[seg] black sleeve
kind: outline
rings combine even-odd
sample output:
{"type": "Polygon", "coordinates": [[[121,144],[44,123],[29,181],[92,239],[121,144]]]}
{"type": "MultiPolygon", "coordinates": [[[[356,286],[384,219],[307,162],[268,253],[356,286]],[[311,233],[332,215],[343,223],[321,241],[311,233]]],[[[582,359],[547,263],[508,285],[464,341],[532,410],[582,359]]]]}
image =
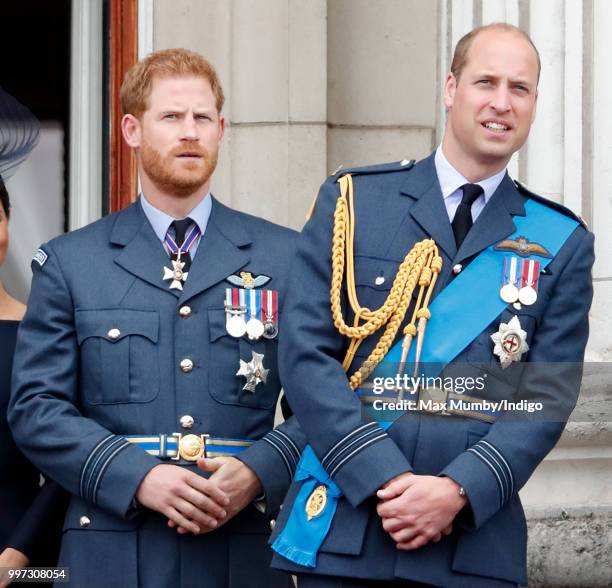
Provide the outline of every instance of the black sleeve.
{"type": "Polygon", "coordinates": [[[6,545],[26,554],[32,564],[55,566],[59,552],[63,522],[69,499],[69,494],[56,483],[48,479],[41,488],[29,508],[24,514],[6,545]]]}

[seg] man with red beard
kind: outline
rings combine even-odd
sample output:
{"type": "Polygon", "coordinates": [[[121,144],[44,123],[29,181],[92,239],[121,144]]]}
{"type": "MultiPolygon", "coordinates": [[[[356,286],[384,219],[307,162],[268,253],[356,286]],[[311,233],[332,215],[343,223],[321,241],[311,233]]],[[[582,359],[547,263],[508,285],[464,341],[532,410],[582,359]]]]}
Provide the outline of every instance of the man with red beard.
{"type": "Polygon", "coordinates": [[[270,526],[294,472],[304,440],[294,418],[273,429],[274,413],[280,389],[276,358],[278,322],[293,246],[294,232],[223,206],[208,191],[224,132],[223,90],[213,66],[197,53],[176,49],[153,53],[128,71],[121,90],[124,139],[136,154],[142,190],[139,200],[126,209],[43,245],[34,256],[32,292],[18,342],[9,420],[18,444],[35,465],[74,494],[65,521],[60,565],[70,567],[70,581],[76,586],[120,586],[289,587],[290,576],[269,569],[271,554],[267,542],[270,526]]]}

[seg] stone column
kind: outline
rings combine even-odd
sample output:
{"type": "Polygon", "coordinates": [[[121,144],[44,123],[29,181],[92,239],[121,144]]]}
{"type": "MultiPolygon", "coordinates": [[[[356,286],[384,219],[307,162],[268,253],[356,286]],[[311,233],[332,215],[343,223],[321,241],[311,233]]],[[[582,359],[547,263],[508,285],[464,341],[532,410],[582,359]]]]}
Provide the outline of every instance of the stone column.
{"type": "Polygon", "coordinates": [[[369,0],[329,0],[328,5],[328,151],[330,172],[340,165],[345,167],[425,157],[435,145],[437,78],[437,7],[435,2],[424,3],[417,0],[388,0],[376,2],[369,0]]]}

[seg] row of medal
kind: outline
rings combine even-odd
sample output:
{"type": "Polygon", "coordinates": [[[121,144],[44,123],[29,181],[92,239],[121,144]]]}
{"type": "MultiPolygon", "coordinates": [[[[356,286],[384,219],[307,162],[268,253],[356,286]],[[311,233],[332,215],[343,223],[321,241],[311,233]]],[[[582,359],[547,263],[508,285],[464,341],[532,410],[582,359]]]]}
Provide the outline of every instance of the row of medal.
{"type": "Polygon", "coordinates": [[[531,306],[537,301],[538,293],[538,285],[540,269],[540,265],[539,261],[531,259],[520,259],[515,256],[504,256],[503,279],[500,291],[500,296],[503,301],[509,304],[514,304],[516,308],[520,305],[531,306]]]}
{"type": "Polygon", "coordinates": [[[225,304],[226,322],[226,330],[229,335],[236,338],[242,337],[246,334],[250,340],[257,340],[262,337],[273,340],[278,334],[278,292],[274,290],[260,289],[226,288],[225,304]]]}

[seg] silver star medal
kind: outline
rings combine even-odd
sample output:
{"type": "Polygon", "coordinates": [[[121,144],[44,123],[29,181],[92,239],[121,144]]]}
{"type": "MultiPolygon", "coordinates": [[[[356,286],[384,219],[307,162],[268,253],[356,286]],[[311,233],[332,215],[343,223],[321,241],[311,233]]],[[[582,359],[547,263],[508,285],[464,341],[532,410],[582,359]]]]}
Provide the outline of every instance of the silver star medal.
{"type": "Polygon", "coordinates": [[[264,355],[252,351],[252,358],[250,363],[240,359],[240,367],[236,375],[239,376],[244,376],[246,379],[246,383],[243,387],[244,390],[254,393],[257,385],[261,383],[266,383],[269,369],[264,368],[263,361],[264,355]]]}
{"type": "Polygon", "coordinates": [[[499,356],[502,369],[506,369],[514,362],[520,361],[522,355],[528,351],[529,347],[526,341],[527,333],[522,328],[518,317],[514,316],[508,323],[500,323],[499,331],[490,336],[494,344],[494,354],[499,356]]]}
{"type": "Polygon", "coordinates": [[[170,280],[170,289],[174,289],[183,290],[183,284],[186,280],[188,276],[188,272],[183,271],[185,264],[180,258],[180,250],[176,260],[171,260],[172,268],[164,267],[164,271],[163,280],[170,280]]]}

